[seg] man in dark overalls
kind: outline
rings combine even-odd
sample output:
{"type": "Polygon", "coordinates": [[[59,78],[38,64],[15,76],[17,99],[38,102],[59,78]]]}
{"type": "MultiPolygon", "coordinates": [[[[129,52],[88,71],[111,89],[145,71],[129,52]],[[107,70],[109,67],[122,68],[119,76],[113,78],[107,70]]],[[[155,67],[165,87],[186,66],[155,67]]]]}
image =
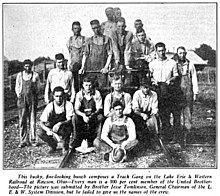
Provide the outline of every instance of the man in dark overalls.
{"type": "Polygon", "coordinates": [[[123,113],[125,115],[130,115],[132,111],[131,105],[131,101],[132,99],[130,94],[123,91],[123,80],[121,76],[116,74],[115,74],[112,79],[111,83],[112,89],[113,87],[113,92],[109,93],[105,98],[104,105],[104,116],[107,117],[111,116],[114,114],[113,105],[115,101],[120,101],[123,105],[124,108],[123,113]]]}
{"type": "Polygon", "coordinates": [[[192,119],[193,101],[195,101],[198,93],[198,84],[195,66],[186,57],[186,53],[187,55],[186,49],[182,46],[181,46],[177,48],[177,53],[173,58],[176,62],[179,76],[176,80],[175,83],[175,87],[172,100],[173,100],[172,108],[174,119],[174,123],[175,131],[173,140],[175,141],[178,137],[178,135],[182,135],[177,131],[181,130],[181,115],[182,113],[183,119],[184,137],[182,138],[184,146],[185,144],[186,146],[186,141],[187,133],[191,132],[192,124],[192,119]]]}
{"type": "Polygon", "coordinates": [[[23,62],[24,67],[24,71],[21,72],[17,74],[15,90],[18,99],[17,103],[19,114],[20,139],[19,149],[20,148],[22,148],[26,146],[30,146],[31,145],[30,140],[30,138],[33,145],[37,144],[36,137],[36,111],[38,103],[38,94],[40,86],[40,82],[38,73],[32,71],[32,62],[28,59],[23,62]],[[27,119],[29,119],[30,133],[27,129],[27,119]]]}
{"type": "Polygon", "coordinates": [[[80,22],[76,21],[72,23],[72,26],[73,36],[70,37],[67,43],[67,47],[70,55],[70,61],[69,70],[72,71],[74,79],[74,83],[76,92],[80,91],[79,90],[79,84],[78,71],[80,70],[82,63],[83,51],[85,47],[85,36],[82,36],[81,33],[81,27],[80,22]]]}
{"type": "Polygon", "coordinates": [[[53,95],[54,101],[49,103],[44,110],[40,118],[40,125],[41,129],[38,130],[38,135],[43,141],[47,142],[50,147],[50,149],[49,153],[52,153],[56,151],[57,145],[59,138],[59,136],[62,136],[63,144],[63,152],[67,151],[69,148],[70,135],[71,135],[73,127],[72,126],[72,117],[74,114],[73,106],[71,102],[65,100],[64,97],[64,90],[62,87],[58,86],[59,87],[55,87],[53,91],[53,95]]]}
{"type": "Polygon", "coordinates": [[[75,111],[76,115],[74,116],[76,125],[75,136],[73,143],[71,144],[73,149],[74,148],[79,147],[81,143],[84,139],[87,139],[89,148],[93,146],[93,141],[94,141],[96,137],[100,137],[101,130],[101,126],[103,118],[102,111],[103,113],[102,100],[101,95],[99,91],[94,88],[94,83],[90,77],[85,77],[83,80],[83,88],[77,93],[75,101],[75,111]]]}
{"type": "Polygon", "coordinates": [[[111,63],[112,53],[112,43],[110,38],[106,36],[101,33],[101,28],[100,24],[98,20],[93,20],[90,22],[93,32],[94,32],[94,36],[93,36],[87,40],[85,49],[82,61],[82,66],[80,70],[79,69],[79,74],[84,74],[82,73],[87,72],[85,76],[87,76],[87,75],[96,77],[96,88],[97,86],[99,90],[100,89],[107,86],[107,72],[109,71],[111,63]]]}
{"type": "MultiPolygon", "coordinates": [[[[138,142],[136,138],[136,132],[134,123],[132,119],[124,115],[123,114],[123,108],[124,110],[123,104],[119,101],[117,101],[113,103],[114,115],[107,118],[103,126],[101,135],[101,139],[96,143],[96,147],[100,149],[106,153],[104,157],[107,161],[107,156],[112,150],[117,149],[121,149],[126,151],[127,152],[131,151],[137,144],[138,142]]],[[[129,153],[124,153],[127,154],[129,153]]]]}

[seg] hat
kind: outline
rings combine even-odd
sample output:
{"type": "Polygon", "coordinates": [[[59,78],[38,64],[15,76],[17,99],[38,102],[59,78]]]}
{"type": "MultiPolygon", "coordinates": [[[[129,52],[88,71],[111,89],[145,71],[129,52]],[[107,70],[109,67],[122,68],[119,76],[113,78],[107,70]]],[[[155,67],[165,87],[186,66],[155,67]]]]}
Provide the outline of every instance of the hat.
{"type": "Polygon", "coordinates": [[[120,148],[115,148],[111,151],[109,159],[111,162],[119,163],[119,162],[121,163],[125,160],[127,156],[126,155],[126,150],[119,147],[120,148]]]}

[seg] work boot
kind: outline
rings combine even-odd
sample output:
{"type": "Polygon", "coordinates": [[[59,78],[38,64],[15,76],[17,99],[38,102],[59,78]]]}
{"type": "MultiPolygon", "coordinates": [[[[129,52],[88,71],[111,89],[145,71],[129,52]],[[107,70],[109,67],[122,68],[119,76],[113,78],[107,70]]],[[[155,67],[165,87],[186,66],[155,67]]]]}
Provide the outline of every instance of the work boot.
{"type": "Polygon", "coordinates": [[[48,153],[51,154],[56,152],[56,147],[50,147],[50,151],[49,149],[48,153]]]}

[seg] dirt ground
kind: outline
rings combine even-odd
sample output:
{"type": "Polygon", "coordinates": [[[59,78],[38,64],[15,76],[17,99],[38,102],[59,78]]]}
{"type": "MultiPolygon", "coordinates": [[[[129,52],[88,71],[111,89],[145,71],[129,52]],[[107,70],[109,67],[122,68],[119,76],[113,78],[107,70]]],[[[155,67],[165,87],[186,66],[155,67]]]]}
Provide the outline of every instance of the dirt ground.
{"type": "MultiPolygon", "coordinates": [[[[75,153],[66,168],[74,169],[75,168],[158,168],[162,167],[195,168],[215,168],[217,159],[216,154],[216,104],[215,100],[216,94],[216,87],[212,85],[199,85],[200,93],[198,99],[194,104],[193,119],[193,130],[191,134],[189,134],[187,140],[188,146],[184,149],[179,143],[170,145],[166,141],[164,145],[168,148],[171,155],[171,160],[169,160],[162,150],[158,151],[154,151],[147,145],[140,144],[131,157],[125,163],[110,163],[103,160],[103,154],[99,152],[93,152],[89,154],[83,154],[75,153]]],[[[17,168],[18,169],[28,169],[33,168],[35,163],[41,159],[50,156],[47,152],[49,148],[45,143],[38,147],[26,147],[22,149],[17,148],[19,141],[18,121],[15,121],[4,127],[4,151],[3,160],[5,169],[17,168]]],[[[38,112],[37,118],[38,120],[41,112],[38,112]]],[[[37,126],[39,129],[39,124],[37,126]]]]}

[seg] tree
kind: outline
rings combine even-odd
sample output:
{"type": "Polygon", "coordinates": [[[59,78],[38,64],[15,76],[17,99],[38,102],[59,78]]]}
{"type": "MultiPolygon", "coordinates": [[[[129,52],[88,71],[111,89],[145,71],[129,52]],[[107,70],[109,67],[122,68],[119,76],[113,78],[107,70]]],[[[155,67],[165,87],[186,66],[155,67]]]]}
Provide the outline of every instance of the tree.
{"type": "Polygon", "coordinates": [[[37,65],[45,61],[46,60],[51,60],[50,57],[45,58],[47,57],[39,57],[34,60],[34,65],[37,65]]]}
{"type": "Polygon", "coordinates": [[[212,49],[212,47],[206,44],[201,44],[200,47],[195,49],[195,53],[200,56],[203,60],[208,60],[208,64],[211,66],[215,67],[216,65],[216,51],[212,49]]]}
{"type": "Polygon", "coordinates": [[[17,60],[11,60],[13,61],[9,61],[8,64],[8,75],[12,75],[19,72],[23,70],[22,62],[21,62],[17,60]]]}

